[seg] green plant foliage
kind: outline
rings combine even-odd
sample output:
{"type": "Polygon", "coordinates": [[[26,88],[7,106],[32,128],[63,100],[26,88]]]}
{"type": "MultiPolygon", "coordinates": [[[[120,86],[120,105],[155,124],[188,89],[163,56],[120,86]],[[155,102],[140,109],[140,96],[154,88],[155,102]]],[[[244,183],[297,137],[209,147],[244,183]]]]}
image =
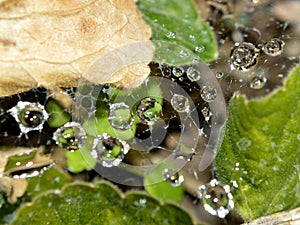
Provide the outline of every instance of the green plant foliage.
{"type": "Polygon", "coordinates": [[[293,70],[285,81],[285,85],[268,96],[261,99],[253,100],[248,101],[245,97],[236,94],[230,102],[229,113],[229,118],[226,129],[226,135],[217,155],[215,163],[218,174],[218,178],[223,182],[228,184],[232,181],[236,181],[239,187],[233,190],[233,195],[236,207],[247,221],[280,211],[291,209],[300,205],[300,170],[299,166],[300,160],[300,127],[299,123],[300,119],[300,65],[293,70]]]}
{"type": "Polygon", "coordinates": [[[86,183],[68,184],[61,191],[47,192],[36,197],[33,202],[22,207],[18,212],[15,219],[11,224],[21,225],[26,224],[30,221],[30,224],[50,224],[60,225],[71,224],[75,225],[84,224],[101,224],[120,225],[145,224],[149,225],[166,224],[193,224],[191,217],[184,210],[173,204],[162,204],[157,200],[144,193],[135,192],[131,192],[124,195],[114,186],[107,182],[102,182],[95,185],[86,183]]]}
{"type": "Polygon", "coordinates": [[[157,46],[155,58],[157,61],[164,62],[175,65],[192,63],[196,57],[202,61],[211,61],[217,58],[217,45],[212,31],[208,24],[201,20],[193,1],[191,0],[140,0],[137,4],[139,9],[143,14],[145,21],[152,27],[152,39],[157,46]]]}
{"type": "Polygon", "coordinates": [[[57,128],[64,125],[65,123],[69,122],[71,118],[70,114],[68,114],[60,104],[54,100],[49,100],[45,106],[46,110],[49,112],[50,116],[50,117],[48,120],[50,127],[57,128]]]}
{"type": "Polygon", "coordinates": [[[30,202],[34,197],[43,192],[62,188],[66,184],[72,181],[71,177],[60,169],[55,166],[47,170],[39,176],[33,177],[28,179],[28,184],[25,195],[18,199],[17,203],[11,204],[7,202],[6,198],[3,193],[0,192],[0,224],[9,224],[12,219],[14,218],[15,214],[20,206],[22,204],[26,202],[30,202]]]}
{"type": "Polygon", "coordinates": [[[148,175],[144,177],[144,186],[148,193],[161,199],[164,201],[168,200],[173,201],[179,203],[181,202],[184,195],[183,185],[181,183],[180,185],[175,187],[170,184],[166,181],[164,180],[163,175],[163,171],[166,169],[175,169],[172,165],[168,165],[164,163],[160,164],[155,168],[153,172],[149,173],[148,175]]]}

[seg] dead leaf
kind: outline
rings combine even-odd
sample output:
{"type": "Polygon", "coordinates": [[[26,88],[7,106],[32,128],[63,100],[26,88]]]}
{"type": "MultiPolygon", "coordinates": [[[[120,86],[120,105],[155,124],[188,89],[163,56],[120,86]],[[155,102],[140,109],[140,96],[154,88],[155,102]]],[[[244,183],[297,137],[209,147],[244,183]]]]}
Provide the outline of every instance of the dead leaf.
{"type": "MultiPolygon", "coordinates": [[[[65,0],[1,0],[0,5],[0,78],[0,96],[9,95],[40,86],[48,88],[77,86],[77,82],[95,60],[114,49],[138,41],[150,40],[151,34],[151,28],[143,21],[140,13],[132,0],[75,0],[71,1],[65,0]]],[[[154,46],[150,44],[147,59],[134,66],[134,71],[130,68],[124,68],[116,73],[108,80],[104,79],[105,83],[113,83],[128,88],[147,76],[149,72],[148,64],[151,60],[154,52],[154,46]]],[[[98,78],[92,82],[103,82],[103,78],[98,78]]]]}

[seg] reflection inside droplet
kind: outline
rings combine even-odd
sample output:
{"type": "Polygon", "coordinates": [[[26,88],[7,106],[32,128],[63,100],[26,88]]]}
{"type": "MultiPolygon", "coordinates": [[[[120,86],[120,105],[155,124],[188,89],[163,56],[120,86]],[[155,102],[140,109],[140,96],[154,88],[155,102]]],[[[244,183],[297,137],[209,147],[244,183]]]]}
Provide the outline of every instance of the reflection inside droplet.
{"type": "Polygon", "coordinates": [[[129,106],[124,103],[116,103],[110,105],[109,115],[108,119],[112,127],[116,128],[114,129],[126,130],[130,129],[134,121],[134,117],[133,112],[130,110],[129,106]]]}
{"type": "Polygon", "coordinates": [[[142,122],[149,125],[153,125],[155,121],[157,121],[158,117],[159,119],[161,115],[162,108],[161,104],[154,98],[145,98],[143,99],[142,99],[137,108],[137,114],[139,118],[140,118],[142,122]]]}
{"type": "Polygon", "coordinates": [[[262,49],[264,52],[266,54],[270,56],[277,56],[281,54],[282,54],[283,50],[284,50],[285,42],[280,39],[276,38],[274,38],[264,44],[262,49]]]}
{"type": "Polygon", "coordinates": [[[264,87],[267,81],[267,78],[263,76],[256,76],[252,78],[249,85],[252,89],[260,89],[264,87]]]}
{"type": "Polygon", "coordinates": [[[201,97],[204,101],[209,102],[210,102],[216,99],[217,95],[217,93],[216,89],[211,87],[205,86],[204,86],[201,91],[201,97]]]}
{"type": "Polygon", "coordinates": [[[188,112],[189,110],[189,102],[188,98],[182,95],[176,94],[174,94],[171,100],[171,105],[173,106],[174,110],[176,110],[178,112],[188,112]]]}
{"type": "Polygon", "coordinates": [[[193,67],[189,67],[186,71],[187,76],[190,81],[198,81],[200,78],[200,72],[194,68],[193,67]]]}

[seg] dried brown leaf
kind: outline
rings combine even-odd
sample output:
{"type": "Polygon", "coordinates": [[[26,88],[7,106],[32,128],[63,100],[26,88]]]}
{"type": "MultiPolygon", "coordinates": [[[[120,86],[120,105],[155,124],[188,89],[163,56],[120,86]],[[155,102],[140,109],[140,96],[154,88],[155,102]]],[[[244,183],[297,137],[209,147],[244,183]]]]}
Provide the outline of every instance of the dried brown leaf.
{"type": "MultiPolygon", "coordinates": [[[[151,29],[142,19],[140,14],[132,0],[75,0],[71,1],[65,0],[1,0],[0,5],[0,90],[0,96],[13,94],[39,86],[48,88],[76,86],[78,80],[95,60],[114,49],[133,42],[147,40],[151,37],[151,29]]],[[[127,87],[133,86],[149,73],[148,62],[143,62],[135,65],[134,72],[129,67],[117,72],[108,80],[102,79],[92,81],[96,82],[115,83],[127,87]]],[[[155,48],[152,47],[147,58],[151,59],[155,48]]]]}

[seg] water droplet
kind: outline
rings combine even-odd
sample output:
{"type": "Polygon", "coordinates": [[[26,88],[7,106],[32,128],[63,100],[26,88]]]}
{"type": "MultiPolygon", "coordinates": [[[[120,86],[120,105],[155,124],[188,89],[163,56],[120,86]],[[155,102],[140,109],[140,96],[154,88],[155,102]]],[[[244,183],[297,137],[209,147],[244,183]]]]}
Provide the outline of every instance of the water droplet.
{"type": "Polygon", "coordinates": [[[186,71],[187,76],[189,80],[194,81],[198,81],[200,78],[200,72],[194,68],[193,67],[189,67],[186,71]]]}
{"type": "Polygon", "coordinates": [[[205,46],[195,46],[194,51],[198,53],[200,53],[204,51],[205,50],[205,46]]]}
{"type": "Polygon", "coordinates": [[[249,84],[252,89],[260,89],[264,87],[267,81],[267,78],[263,76],[256,76],[252,78],[250,82],[250,84],[249,84]]]}
{"type": "Polygon", "coordinates": [[[134,115],[132,111],[130,110],[129,106],[124,103],[114,103],[116,104],[111,104],[110,107],[108,119],[112,127],[113,127],[116,129],[122,130],[126,130],[130,129],[134,121],[134,115]]]}
{"type": "Polygon", "coordinates": [[[211,214],[219,217],[220,218],[225,218],[228,214],[234,207],[233,197],[231,193],[230,192],[230,188],[228,185],[224,185],[220,182],[215,179],[213,179],[206,185],[201,185],[198,189],[199,198],[202,200],[204,207],[205,210],[211,214]]]}
{"type": "Polygon", "coordinates": [[[188,112],[189,110],[189,102],[188,98],[182,95],[174,94],[171,100],[171,104],[176,111],[179,112],[188,112]]]}
{"type": "Polygon", "coordinates": [[[170,31],[170,32],[167,33],[166,36],[171,39],[175,39],[176,38],[176,34],[175,33],[170,31]]]}
{"type": "Polygon", "coordinates": [[[190,56],[189,52],[182,50],[179,52],[180,57],[182,58],[186,58],[190,56]]]}
{"type": "Polygon", "coordinates": [[[262,49],[264,52],[266,54],[270,56],[277,56],[281,54],[282,54],[283,50],[284,50],[285,42],[280,39],[276,38],[274,38],[264,44],[262,49]]]}
{"type": "Polygon", "coordinates": [[[142,99],[137,108],[137,114],[139,118],[140,118],[142,122],[149,125],[153,125],[161,115],[162,107],[160,103],[154,98],[145,98],[143,99],[142,99]]]}
{"type": "Polygon", "coordinates": [[[27,102],[19,101],[16,106],[15,106],[8,111],[15,119],[19,124],[20,129],[22,133],[28,133],[29,131],[36,130],[41,130],[43,127],[43,125],[48,118],[49,116],[44,107],[44,106],[39,103],[33,102],[27,102]]]}
{"type": "Polygon", "coordinates": [[[224,73],[222,72],[217,72],[215,75],[217,79],[221,79],[224,75],[224,73]]]}
{"type": "Polygon", "coordinates": [[[209,109],[210,108],[205,107],[201,110],[203,117],[204,115],[205,121],[209,121],[210,118],[212,114],[211,113],[209,109]]]}
{"type": "Polygon", "coordinates": [[[190,40],[195,41],[195,36],[193,35],[189,35],[190,40]]]}
{"type": "Polygon", "coordinates": [[[201,97],[204,101],[209,102],[214,101],[217,96],[217,90],[215,88],[207,87],[209,86],[204,86],[201,91],[201,97]]]}
{"type": "Polygon", "coordinates": [[[179,77],[183,75],[184,71],[185,70],[181,67],[173,67],[172,72],[174,76],[179,77]]]}
{"type": "Polygon", "coordinates": [[[244,43],[237,44],[232,48],[230,56],[230,66],[231,70],[238,70],[244,72],[248,71],[254,68],[257,64],[259,60],[260,54],[258,49],[251,43],[250,43],[242,42],[244,43]]]}
{"type": "Polygon", "coordinates": [[[127,153],[129,150],[129,146],[126,142],[121,140],[117,138],[112,137],[105,133],[104,134],[97,136],[94,140],[93,146],[92,149],[92,156],[101,163],[102,166],[107,167],[118,166],[124,158],[127,153]]]}
{"type": "Polygon", "coordinates": [[[171,169],[164,169],[163,173],[163,177],[165,181],[166,181],[171,185],[175,187],[179,186],[184,180],[184,177],[177,172],[175,171],[177,170],[171,169]]]}
{"type": "Polygon", "coordinates": [[[56,142],[57,145],[66,149],[70,151],[74,151],[80,149],[87,136],[86,137],[86,133],[80,124],[76,122],[69,122],[64,125],[65,126],[58,128],[54,134],[53,133],[53,138],[56,142]]]}

